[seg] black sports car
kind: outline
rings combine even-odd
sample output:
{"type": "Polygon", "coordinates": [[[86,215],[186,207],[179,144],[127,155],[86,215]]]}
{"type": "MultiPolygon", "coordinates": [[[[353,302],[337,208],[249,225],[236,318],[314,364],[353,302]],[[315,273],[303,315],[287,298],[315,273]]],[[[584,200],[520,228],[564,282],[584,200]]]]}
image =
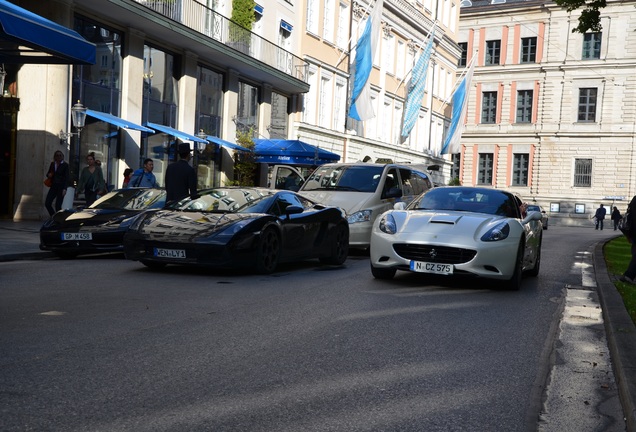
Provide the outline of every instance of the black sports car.
{"type": "Polygon", "coordinates": [[[132,188],[112,191],[94,202],[90,207],[59,211],[44,223],[40,230],[40,249],[51,251],[62,258],[72,258],[80,254],[90,253],[123,251],[123,237],[131,218],[144,211],[163,208],[165,204],[165,193],[164,189],[146,188],[132,188]]]}
{"type": "Polygon", "coordinates": [[[169,205],[164,210],[141,214],[134,220],[124,238],[125,254],[128,259],[140,261],[148,267],[159,268],[167,264],[190,265],[218,268],[250,268],[261,274],[268,274],[274,271],[279,263],[318,258],[322,263],[338,265],[346,261],[349,245],[349,231],[347,222],[340,208],[324,206],[303,197],[295,192],[252,187],[222,187],[200,191],[197,199],[187,198],[169,205]]]}

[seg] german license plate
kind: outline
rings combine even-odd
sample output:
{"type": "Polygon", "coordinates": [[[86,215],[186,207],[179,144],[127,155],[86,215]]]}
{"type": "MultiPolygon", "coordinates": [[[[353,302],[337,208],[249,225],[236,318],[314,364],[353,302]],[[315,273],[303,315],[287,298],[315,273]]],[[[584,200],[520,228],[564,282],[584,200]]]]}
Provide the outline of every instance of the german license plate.
{"type": "Polygon", "coordinates": [[[186,255],[185,250],[168,249],[160,248],[154,248],[154,256],[164,258],[168,258],[185,259],[186,255]]]}
{"type": "Polygon", "coordinates": [[[61,234],[62,240],[69,241],[73,241],[92,240],[92,233],[88,232],[89,233],[63,233],[61,234]]]}
{"type": "Polygon", "coordinates": [[[453,274],[453,265],[449,264],[431,263],[427,262],[411,261],[410,264],[410,270],[416,272],[440,274],[448,275],[453,274]]]}

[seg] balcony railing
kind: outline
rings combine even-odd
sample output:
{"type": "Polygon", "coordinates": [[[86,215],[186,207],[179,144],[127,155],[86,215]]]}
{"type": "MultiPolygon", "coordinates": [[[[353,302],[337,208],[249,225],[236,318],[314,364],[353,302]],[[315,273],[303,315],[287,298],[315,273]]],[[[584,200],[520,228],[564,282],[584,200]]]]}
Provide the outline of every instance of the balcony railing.
{"type": "Polygon", "coordinates": [[[306,83],[308,64],[302,59],[261,37],[243,28],[234,22],[195,0],[133,0],[151,9],[198,32],[218,41],[229,47],[252,57],[306,83]]]}

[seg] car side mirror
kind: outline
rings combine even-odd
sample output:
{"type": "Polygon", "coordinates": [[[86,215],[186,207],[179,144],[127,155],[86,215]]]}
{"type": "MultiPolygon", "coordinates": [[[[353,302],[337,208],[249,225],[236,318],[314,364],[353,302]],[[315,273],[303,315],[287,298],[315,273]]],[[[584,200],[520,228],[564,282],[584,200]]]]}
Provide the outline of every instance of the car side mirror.
{"type": "Polygon", "coordinates": [[[285,208],[285,213],[288,217],[293,214],[299,214],[303,212],[304,211],[303,207],[295,205],[290,205],[285,208]]]}
{"type": "Polygon", "coordinates": [[[406,208],[406,203],[405,203],[401,201],[395,203],[393,208],[395,209],[393,210],[405,210],[406,208]]]}

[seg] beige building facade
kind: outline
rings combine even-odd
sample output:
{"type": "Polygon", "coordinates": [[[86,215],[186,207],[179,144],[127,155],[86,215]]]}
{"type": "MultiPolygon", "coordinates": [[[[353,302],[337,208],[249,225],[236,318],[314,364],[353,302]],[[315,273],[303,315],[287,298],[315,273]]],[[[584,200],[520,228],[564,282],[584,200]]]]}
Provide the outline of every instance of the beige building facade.
{"type": "MultiPolygon", "coordinates": [[[[453,156],[455,172],[464,185],[487,185],[516,191],[528,201],[542,205],[554,222],[575,225],[591,224],[590,219],[601,203],[607,208],[616,205],[622,213],[636,191],[636,168],[633,163],[636,144],[636,39],[634,15],[635,2],[608,2],[601,15],[602,31],[583,34],[571,32],[578,23],[578,13],[569,13],[552,2],[536,1],[466,1],[462,2],[458,41],[464,52],[459,66],[467,66],[475,56],[475,70],[469,94],[467,115],[460,153],[453,156]]],[[[458,76],[465,68],[459,67],[458,76]]]]}
{"type": "Polygon", "coordinates": [[[311,87],[301,101],[302,107],[294,117],[295,134],[302,140],[341,155],[341,162],[383,162],[387,161],[437,165],[440,169],[431,173],[437,183],[447,183],[450,173],[450,161],[438,155],[448,125],[450,110],[447,100],[452,91],[459,53],[457,41],[459,3],[450,0],[428,1],[385,0],[382,16],[382,28],[370,78],[372,104],[376,117],[361,123],[348,117],[350,64],[355,55],[355,46],[363,30],[370,11],[376,2],[340,0],[326,0],[321,2],[305,2],[302,12],[301,54],[308,65],[307,80],[311,87]],[[426,90],[416,124],[407,139],[400,137],[408,84],[414,64],[433,33],[435,42],[427,74],[426,90]]]}

